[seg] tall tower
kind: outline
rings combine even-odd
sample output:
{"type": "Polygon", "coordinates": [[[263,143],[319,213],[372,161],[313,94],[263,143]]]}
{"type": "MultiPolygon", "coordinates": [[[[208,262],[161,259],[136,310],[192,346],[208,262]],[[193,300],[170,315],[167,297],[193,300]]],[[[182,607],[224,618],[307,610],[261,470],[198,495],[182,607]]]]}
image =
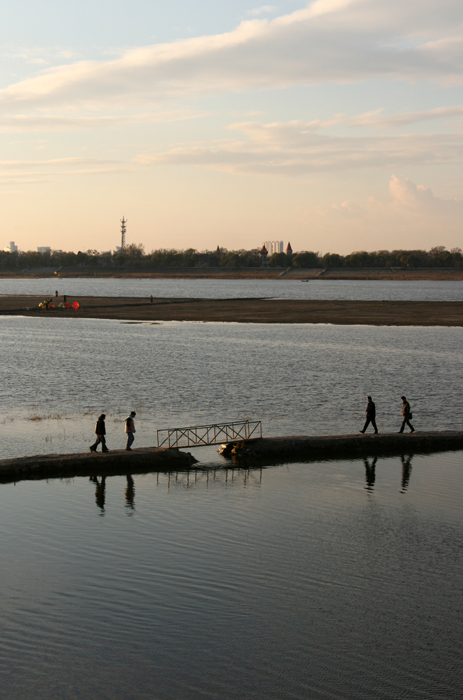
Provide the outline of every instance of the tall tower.
{"type": "Polygon", "coordinates": [[[121,221],[121,251],[123,251],[125,247],[126,226],[127,221],[123,215],[123,217],[121,221]]]}

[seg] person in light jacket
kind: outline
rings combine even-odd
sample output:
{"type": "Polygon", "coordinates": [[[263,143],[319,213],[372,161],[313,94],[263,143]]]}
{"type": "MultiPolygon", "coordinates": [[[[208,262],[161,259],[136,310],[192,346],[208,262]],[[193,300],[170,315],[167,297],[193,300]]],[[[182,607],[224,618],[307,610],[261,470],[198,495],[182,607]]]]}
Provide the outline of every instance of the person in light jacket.
{"type": "Polygon", "coordinates": [[[134,421],[134,417],[136,416],[136,412],[132,411],[125,421],[125,432],[127,435],[127,439],[126,450],[131,452],[131,446],[134,440],[134,434],[136,431],[134,421]]]}

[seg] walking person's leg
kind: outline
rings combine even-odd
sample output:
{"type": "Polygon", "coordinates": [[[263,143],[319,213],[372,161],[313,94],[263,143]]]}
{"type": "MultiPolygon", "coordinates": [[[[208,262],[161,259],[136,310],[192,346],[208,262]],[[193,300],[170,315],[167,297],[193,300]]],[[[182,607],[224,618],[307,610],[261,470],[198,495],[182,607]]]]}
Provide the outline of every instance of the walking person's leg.
{"type": "Polygon", "coordinates": [[[367,418],[364,425],[363,429],[359,432],[363,434],[364,434],[367,428],[370,423],[370,419],[368,418],[367,418]]]}
{"type": "Polygon", "coordinates": [[[376,423],[375,418],[372,418],[371,421],[375,433],[378,433],[378,431],[376,423]]]}
{"type": "Polygon", "coordinates": [[[128,432],[127,435],[127,441],[126,450],[131,450],[131,446],[134,440],[134,436],[132,432],[128,432]]]}
{"type": "Polygon", "coordinates": [[[90,451],[92,452],[96,451],[99,444],[100,444],[101,440],[100,436],[97,435],[96,438],[97,438],[94,444],[90,446],[90,451]]]}

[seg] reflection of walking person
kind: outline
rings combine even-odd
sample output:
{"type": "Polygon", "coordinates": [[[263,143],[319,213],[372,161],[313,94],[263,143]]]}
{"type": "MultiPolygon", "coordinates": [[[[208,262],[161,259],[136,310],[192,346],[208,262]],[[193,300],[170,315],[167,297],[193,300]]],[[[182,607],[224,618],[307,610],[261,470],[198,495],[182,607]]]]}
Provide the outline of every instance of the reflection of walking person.
{"type": "Polygon", "coordinates": [[[372,400],[372,396],[367,396],[367,405],[365,413],[366,413],[366,420],[363,429],[360,431],[363,435],[371,421],[375,433],[378,433],[378,431],[375,419],[375,404],[372,400]]]}
{"type": "Polygon", "coordinates": [[[402,475],[401,486],[402,488],[401,493],[403,493],[407,490],[409,483],[412,467],[411,460],[413,455],[409,455],[407,458],[403,455],[401,455],[402,467],[402,475]]]}
{"type": "Polygon", "coordinates": [[[95,426],[95,432],[97,439],[94,444],[90,446],[90,451],[95,452],[101,441],[102,447],[102,452],[109,452],[109,451],[106,445],[106,441],[105,436],[106,432],[105,427],[105,414],[101,414],[98,419],[95,426]]]}
{"type": "Polygon", "coordinates": [[[126,419],[125,424],[125,431],[127,434],[127,441],[126,450],[131,450],[131,446],[134,440],[134,433],[137,431],[135,430],[134,417],[136,416],[136,412],[132,411],[126,419]]]}
{"type": "Polygon", "coordinates": [[[410,422],[412,415],[409,402],[407,401],[405,396],[402,396],[401,399],[403,404],[402,411],[402,415],[403,419],[401,427],[398,433],[403,433],[406,424],[410,427],[410,432],[415,432],[414,428],[410,422]]]}
{"type": "Polygon", "coordinates": [[[370,463],[367,458],[364,458],[366,481],[367,486],[366,487],[367,490],[372,491],[375,483],[375,469],[377,461],[377,457],[374,457],[371,464],[370,463]]]}

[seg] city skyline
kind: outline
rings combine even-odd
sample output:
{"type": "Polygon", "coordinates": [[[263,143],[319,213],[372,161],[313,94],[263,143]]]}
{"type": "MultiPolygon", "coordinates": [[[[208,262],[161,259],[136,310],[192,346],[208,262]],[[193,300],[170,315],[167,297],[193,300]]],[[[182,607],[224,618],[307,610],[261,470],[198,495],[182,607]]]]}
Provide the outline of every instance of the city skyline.
{"type": "Polygon", "coordinates": [[[461,166],[463,150],[462,29],[461,8],[456,0],[399,3],[374,0],[286,0],[278,5],[263,5],[241,0],[232,5],[203,0],[194,5],[178,0],[165,7],[143,0],[114,6],[105,0],[65,8],[45,0],[40,10],[29,0],[23,0],[5,10],[0,87],[0,193],[4,222],[2,249],[11,240],[23,251],[45,245],[62,250],[115,249],[120,241],[120,218],[128,218],[127,243],[143,244],[147,251],[164,248],[210,250],[219,245],[230,250],[257,248],[261,241],[290,240],[293,249],[346,254],[355,250],[455,248],[462,247],[463,181],[461,166]]]}

